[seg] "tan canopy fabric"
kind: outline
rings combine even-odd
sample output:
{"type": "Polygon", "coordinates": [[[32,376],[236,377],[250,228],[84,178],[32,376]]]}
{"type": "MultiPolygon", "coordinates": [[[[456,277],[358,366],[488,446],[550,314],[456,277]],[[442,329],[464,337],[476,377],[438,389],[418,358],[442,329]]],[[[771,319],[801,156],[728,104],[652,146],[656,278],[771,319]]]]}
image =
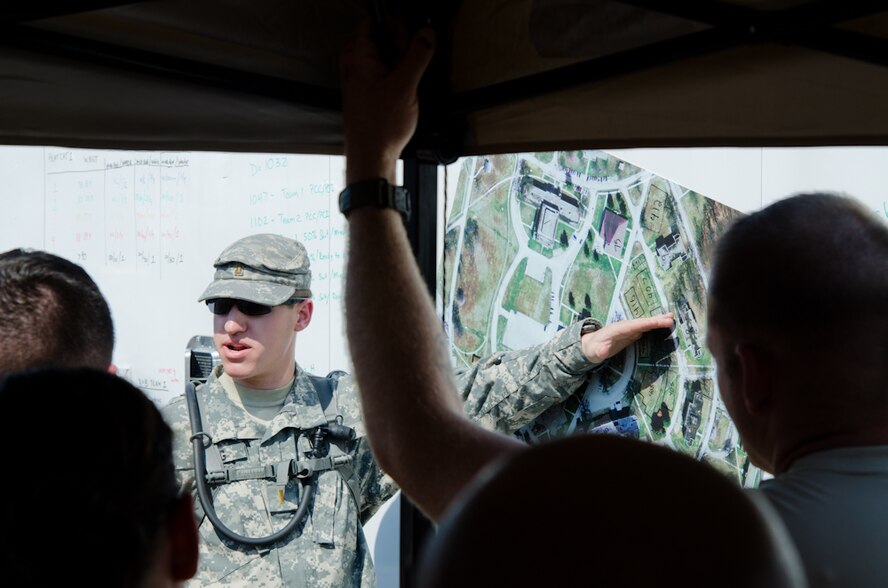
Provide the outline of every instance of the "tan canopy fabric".
{"type": "Polygon", "coordinates": [[[888,145],[888,13],[880,2],[779,0],[665,2],[596,0],[357,1],[296,2],[285,0],[190,0],[186,1],[30,3],[26,8],[4,9],[0,39],[0,143],[181,150],[341,153],[342,141],[337,62],[339,50],[362,19],[377,14],[397,14],[409,25],[429,21],[439,30],[439,54],[425,81],[423,119],[414,149],[432,159],[449,160],[458,155],[558,148],[730,145],[888,145]]]}

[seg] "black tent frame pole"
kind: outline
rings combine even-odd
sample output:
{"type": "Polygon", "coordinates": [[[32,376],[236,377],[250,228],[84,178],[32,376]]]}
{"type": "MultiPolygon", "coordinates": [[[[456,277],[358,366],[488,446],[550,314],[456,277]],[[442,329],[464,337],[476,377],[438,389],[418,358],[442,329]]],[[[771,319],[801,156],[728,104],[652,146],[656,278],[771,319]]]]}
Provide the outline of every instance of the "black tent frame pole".
{"type": "MultiPolygon", "coordinates": [[[[437,218],[438,198],[438,164],[410,157],[404,160],[403,174],[405,187],[410,191],[412,214],[407,226],[409,239],[422,274],[431,295],[435,297],[436,271],[437,218]]],[[[432,524],[402,493],[400,507],[400,588],[412,588],[417,585],[415,575],[417,563],[423,547],[433,530],[432,524]]]]}
{"type": "Polygon", "coordinates": [[[436,269],[436,251],[437,229],[438,173],[439,167],[436,163],[410,157],[404,159],[403,166],[404,187],[410,192],[412,210],[410,219],[407,225],[408,236],[422,274],[431,295],[435,297],[436,269]]]}

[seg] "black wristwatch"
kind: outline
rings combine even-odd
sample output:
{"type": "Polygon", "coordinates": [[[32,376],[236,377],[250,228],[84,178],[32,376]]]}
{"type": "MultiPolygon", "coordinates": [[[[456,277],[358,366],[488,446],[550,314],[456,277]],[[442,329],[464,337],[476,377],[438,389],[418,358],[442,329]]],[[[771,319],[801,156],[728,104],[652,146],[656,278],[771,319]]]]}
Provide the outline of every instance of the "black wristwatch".
{"type": "Polygon", "coordinates": [[[586,318],[581,328],[580,334],[581,336],[601,329],[603,325],[600,322],[593,318],[586,318]]]}
{"type": "MultiPolygon", "coordinates": [[[[600,330],[603,326],[601,322],[593,318],[589,317],[583,320],[584,321],[581,327],[580,336],[600,330]]],[[[587,374],[591,375],[601,369],[608,364],[608,359],[596,365],[589,370],[588,370],[587,374]]]]}
{"type": "Polygon", "coordinates": [[[407,189],[397,186],[393,186],[386,180],[382,178],[360,181],[349,185],[339,194],[339,208],[343,215],[347,218],[352,210],[366,206],[373,206],[379,208],[392,208],[402,213],[405,221],[410,217],[410,198],[407,189]]]}

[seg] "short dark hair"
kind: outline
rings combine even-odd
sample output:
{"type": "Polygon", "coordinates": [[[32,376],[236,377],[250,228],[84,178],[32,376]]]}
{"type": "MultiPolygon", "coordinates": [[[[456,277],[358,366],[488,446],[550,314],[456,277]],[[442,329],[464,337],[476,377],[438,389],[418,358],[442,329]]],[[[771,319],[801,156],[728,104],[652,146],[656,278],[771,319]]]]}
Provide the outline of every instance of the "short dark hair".
{"type": "Polygon", "coordinates": [[[54,366],[107,368],[111,364],[114,341],[114,331],[109,307],[94,281],[81,266],[45,251],[15,249],[0,254],[0,340],[7,342],[0,365],[0,374],[31,368],[54,366]]]}
{"type": "Polygon", "coordinates": [[[0,381],[0,428],[10,444],[4,460],[7,476],[0,488],[0,570],[10,585],[66,585],[139,586],[154,557],[168,515],[177,501],[177,486],[172,458],[172,433],[154,403],[127,381],[103,371],[82,368],[34,370],[15,373],[0,381]]]}

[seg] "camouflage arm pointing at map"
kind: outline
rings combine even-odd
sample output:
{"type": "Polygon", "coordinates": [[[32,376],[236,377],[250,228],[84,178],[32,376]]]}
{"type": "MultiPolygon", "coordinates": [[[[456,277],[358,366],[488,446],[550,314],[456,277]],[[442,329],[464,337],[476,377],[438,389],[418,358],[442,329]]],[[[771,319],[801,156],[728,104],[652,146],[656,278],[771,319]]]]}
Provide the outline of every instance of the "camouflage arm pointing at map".
{"type": "MultiPolygon", "coordinates": [[[[437,520],[457,493],[490,461],[524,447],[516,439],[482,429],[467,418],[456,390],[444,335],[414,260],[400,214],[396,210],[364,206],[350,211],[348,278],[346,290],[347,330],[356,376],[359,381],[367,430],[377,460],[426,514],[437,520]]],[[[380,63],[369,37],[363,37],[342,55],[343,100],[346,119],[347,185],[378,178],[393,182],[397,158],[416,128],[418,108],[415,89],[432,56],[434,40],[431,31],[421,30],[414,38],[402,62],[390,72],[380,63]]],[[[590,362],[598,364],[621,351],[649,330],[674,326],[671,313],[654,317],[618,322],[583,335],[582,350],[590,362]]]]}

